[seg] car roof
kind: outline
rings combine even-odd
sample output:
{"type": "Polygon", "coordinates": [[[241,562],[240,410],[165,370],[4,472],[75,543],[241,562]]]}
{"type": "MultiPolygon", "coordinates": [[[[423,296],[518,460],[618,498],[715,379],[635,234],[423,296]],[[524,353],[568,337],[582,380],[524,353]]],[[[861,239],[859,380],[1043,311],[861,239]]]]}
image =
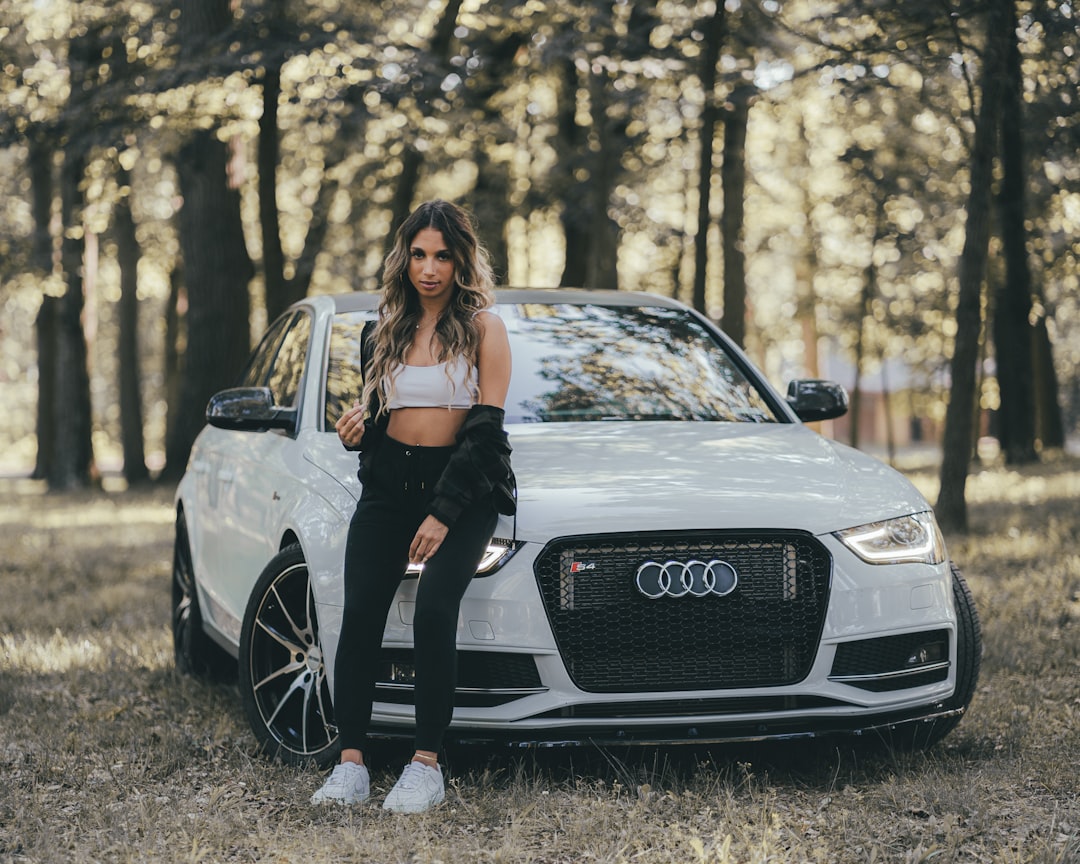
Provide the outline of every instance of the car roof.
{"type": "MultiPolygon", "coordinates": [[[[657,306],[669,308],[686,308],[681,302],[663,296],[641,292],[560,288],[515,289],[508,288],[495,290],[496,302],[500,304],[541,303],[584,304],[596,304],[624,306],[657,306]]],[[[335,312],[340,313],[376,309],[381,295],[377,292],[353,292],[334,296],[335,312]]]]}

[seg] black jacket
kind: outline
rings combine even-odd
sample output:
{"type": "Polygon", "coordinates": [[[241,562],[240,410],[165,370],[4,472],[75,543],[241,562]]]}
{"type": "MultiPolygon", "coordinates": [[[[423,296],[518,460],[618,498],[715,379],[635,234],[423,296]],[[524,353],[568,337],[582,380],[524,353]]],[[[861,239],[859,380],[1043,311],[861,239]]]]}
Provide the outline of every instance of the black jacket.
{"type": "Polygon", "coordinates": [[[516,482],[510,462],[511,447],[504,429],[504,409],[493,406],[478,404],[470,407],[464,423],[457,433],[455,450],[435,487],[433,498],[428,507],[428,512],[449,527],[469,503],[489,497],[494,508],[499,513],[510,515],[516,513],[516,482]]]}
{"type": "MultiPolygon", "coordinates": [[[[495,510],[508,516],[516,513],[516,481],[510,461],[511,448],[504,427],[505,412],[502,408],[478,403],[470,408],[456,438],[454,452],[435,487],[428,513],[450,528],[468,504],[489,497],[495,510]]],[[[357,475],[363,483],[379,443],[385,435],[390,415],[379,416],[380,400],[376,387],[369,407],[369,417],[378,419],[367,422],[363,437],[358,448],[360,464],[357,475]]],[[[369,337],[375,322],[369,322],[364,329],[361,340],[362,362],[366,371],[370,360],[369,337]]]]}

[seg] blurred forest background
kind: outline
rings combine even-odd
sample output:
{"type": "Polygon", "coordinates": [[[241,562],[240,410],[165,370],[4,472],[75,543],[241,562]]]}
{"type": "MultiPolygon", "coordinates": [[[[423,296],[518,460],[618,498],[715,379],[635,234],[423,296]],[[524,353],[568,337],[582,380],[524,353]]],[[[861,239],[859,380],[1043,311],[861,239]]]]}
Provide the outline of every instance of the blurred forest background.
{"type": "Polygon", "coordinates": [[[943,450],[938,516],[948,528],[965,527],[964,483],[979,440],[994,437],[1006,462],[1027,463],[1063,447],[1080,425],[1080,13],[1071,0],[523,0],[82,0],[0,0],[0,383],[0,471],[33,473],[58,490],[91,484],[103,469],[121,471],[129,484],[180,476],[211,393],[232,383],[259,333],[289,303],[308,294],[374,289],[390,231],[418,201],[435,196],[460,201],[474,212],[503,284],[643,290],[678,297],[719,321],[779,386],[792,377],[832,377],[849,387],[853,411],[827,433],[859,446],[895,449],[924,441],[943,450]]]}

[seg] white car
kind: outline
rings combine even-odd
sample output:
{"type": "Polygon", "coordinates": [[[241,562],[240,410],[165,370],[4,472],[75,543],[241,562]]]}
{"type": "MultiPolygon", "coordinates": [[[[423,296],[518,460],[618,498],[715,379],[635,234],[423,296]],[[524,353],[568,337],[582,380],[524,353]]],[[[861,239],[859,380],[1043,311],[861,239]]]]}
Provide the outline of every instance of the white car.
{"type": "MultiPolygon", "coordinates": [[[[677,301],[632,292],[499,291],[497,309],[509,329],[514,363],[506,416],[518,486],[518,515],[500,518],[488,555],[462,601],[458,627],[459,677],[450,740],[524,745],[714,742],[878,732],[909,746],[930,746],[955,726],[973,696],[980,664],[981,633],[971,593],[947,554],[929,504],[902,475],[863,453],[823,438],[802,423],[844,413],[845,391],[828,381],[793,381],[782,398],[712,323],[677,301]]],[[[336,756],[332,676],[343,602],[342,563],[347,527],[360,492],[356,453],[345,451],[332,426],[360,392],[359,334],[376,309],[377,295],[356,293],[301,300],[269,328],[237,387],[215,395],[177,491],[172,615],[177,666],[188,673],[215,673],[237,668],[243,704],[261,746],[288,761],[326,763],[336,756]]],[[[373,722],[376,734],[412,736],[412,623],[417,572],[408,572],[387,620],[373,722]]]]}

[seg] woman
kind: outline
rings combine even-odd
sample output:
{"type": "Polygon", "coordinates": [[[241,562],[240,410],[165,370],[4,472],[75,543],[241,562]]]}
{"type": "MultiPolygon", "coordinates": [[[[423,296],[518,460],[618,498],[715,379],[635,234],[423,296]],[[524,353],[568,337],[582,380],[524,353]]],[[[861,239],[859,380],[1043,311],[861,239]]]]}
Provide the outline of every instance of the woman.
{"type": "Polygon", "coordinates": [[[385,620],[408,563],[424,565],[417,587],[414,619],[416,750],[384,804],[386,810],[421,813],[444,799],[444,783],[437,756],[451,718],[456,680],[456,628],[461,599],[491,538],[499,512],[513,513],[513,481],[503,420],[503,407],[510,379],[511,359],[505,324],[491,311],[493,275],[467,215],[455,205],[436,200],[420,205],[401,226],[384,264],[383,293],[377,322],[363,341],[364,386],[361,401],[340,418],[335,429],[346,448],[359,450],[362,493],[350,525],[344,561],[344,610],[335,668],[335,712],[340,735],[341,761],[311,801],[350,804],[365,800],[371,791],[364,755],[385,620]]]}

